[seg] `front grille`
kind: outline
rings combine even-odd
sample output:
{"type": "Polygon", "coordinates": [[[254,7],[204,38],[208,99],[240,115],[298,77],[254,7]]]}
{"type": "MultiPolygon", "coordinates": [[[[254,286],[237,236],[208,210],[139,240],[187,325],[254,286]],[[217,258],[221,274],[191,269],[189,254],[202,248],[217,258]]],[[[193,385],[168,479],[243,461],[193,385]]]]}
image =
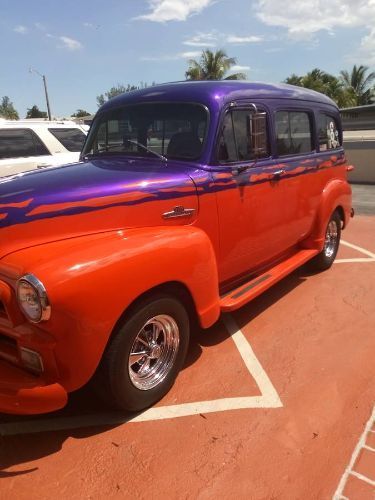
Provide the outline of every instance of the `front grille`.
{"type": "Polygon", "coordinates": [[[7,317],[7,313],[6,312],[5,307],[2,301],[0,301],[0,317],[7,317]]]}
{"type": "Polygon", "coordinates": [[[1,333],[0,334],[0,357],[4,359],[6,359],[13,362],[17,362],[18,360],[18,349],[16,340],[1,333]]]}

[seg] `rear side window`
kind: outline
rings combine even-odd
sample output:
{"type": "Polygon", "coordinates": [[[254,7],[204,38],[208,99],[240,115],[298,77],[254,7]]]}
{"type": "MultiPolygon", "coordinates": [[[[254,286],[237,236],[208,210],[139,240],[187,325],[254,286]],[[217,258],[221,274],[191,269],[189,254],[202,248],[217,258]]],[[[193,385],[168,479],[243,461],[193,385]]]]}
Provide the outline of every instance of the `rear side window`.
{"type": "Polygon", "coordinates": [[[35,156],[50,155],[50,153],[46,147],[36,134],[31,129],[0,129],[0,159],[11,158],[31,157],[35,156]]]}
{"type": "Polygon", "coordinates": [[[248,110],[242,109],[228,112],[225,116],[221,133],[219,140],[218,151],[218,160],[222,163],[228,163],[232,162],[253,160],[257,157],[268,157],[269,155],[267,144],[268,143],[266,126],[264,121],[262,125],[258,125],[258,132],[255,133],[254,129],[253,114],[248,110]],[[257,154],[255,154],[254,147],[254,143],[255,145],[257,154]],[[256,133],[257,138],[253,137],[256,133]],[[260,131],[259,127],[263,127],[260,131]]]}
{"type": "Polygon", "coordinates": [[[55,137],[68,151],[75,152],[81,152],[86,137],[84,133],[80,129],[76,128],[50,128],[48,129],[55,137]]]}
{"type": "Polygon", "coordinates": [[[280,156],[307,153],[311,152],[313,149],[311,122],[309,115],[305,112],[287,111],[281,111],[276,113],[276,128],[277,154],[280,156]]]}
{"type": "Polygon", "coordinates": [[[320,151],[324,151],[337,148],[341,146],[340,139],[339,129],[338,124],[336,119],[329,115],[324,113],[319,113],[318,122],[318,127],[319,147],[320,151]]]}

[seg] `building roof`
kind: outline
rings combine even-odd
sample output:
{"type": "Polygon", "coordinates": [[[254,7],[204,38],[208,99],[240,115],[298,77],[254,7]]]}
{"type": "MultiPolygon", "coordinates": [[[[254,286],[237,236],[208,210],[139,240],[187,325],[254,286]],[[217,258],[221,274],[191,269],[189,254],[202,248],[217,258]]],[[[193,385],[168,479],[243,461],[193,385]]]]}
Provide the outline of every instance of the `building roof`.
{"type": "Polygon", "coordinates": [[[186,101],[203,103],[209,106],[219,102],[222,104],[240,98],[254,99],[269,98],[282,99],[291,98],[301,100],[323,103],[333,106],[337,108],[336,104],[328,97],[315,91],[295,86],[284,84],[223,80],[221,81],[189,81],[170,83],[149,87],[139,90],[128,92],[120,95],[108,101],[102,106],[101,111],[134,102],[167,101],[186,101]]]}
{"type": "Polygon", "coordinates": [[[359,106],[345,108],[341,108],[340,111],[341,112],[354,112],[352,111],[358,112],[375,111],[375,103],[372,104],[359,106]]]}

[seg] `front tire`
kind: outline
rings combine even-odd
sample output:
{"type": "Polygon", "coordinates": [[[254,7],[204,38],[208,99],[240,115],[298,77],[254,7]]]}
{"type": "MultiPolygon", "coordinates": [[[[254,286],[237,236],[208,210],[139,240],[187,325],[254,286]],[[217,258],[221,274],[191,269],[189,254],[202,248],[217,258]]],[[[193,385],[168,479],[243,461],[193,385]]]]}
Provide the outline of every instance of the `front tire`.
{"type": "Polygon", "coordinates": [[[168,392],[183,365],[188,347],[189,339],[189,317],[183,305],[176,299],[167,295],[156,295],[139,304],[129,317],[123,323],[112,338],[103,356],[100,368],[100,383],[105,390],[106,398],[111,404],[117,408],[130,411],[140,411],[154,404],[168,392]]]}
{"type": "Polygon", "coordinates": [[[323,271],[329,269],[332,265],[336,257],[338,251],[341,235],[341,219],[339,214],[336,210],[332,215],[327,225],[325,236],[325,240],[323,250],[315,257],[310,261],[310,269],[318,272],[323,271]]]}

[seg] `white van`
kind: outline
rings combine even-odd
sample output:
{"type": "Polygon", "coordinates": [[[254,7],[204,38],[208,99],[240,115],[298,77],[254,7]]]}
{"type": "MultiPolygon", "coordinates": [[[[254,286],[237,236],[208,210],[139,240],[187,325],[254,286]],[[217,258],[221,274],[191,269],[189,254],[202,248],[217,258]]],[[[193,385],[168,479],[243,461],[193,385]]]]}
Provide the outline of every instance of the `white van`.
{"type": "Polygon", "coordinates": [[[7,121],[0,118],[0,177],[11,175],[30,170],[76,162],[78,158],[87,134],[84,128],[71,121],[47,121],[29,120],[7,121]]]}

